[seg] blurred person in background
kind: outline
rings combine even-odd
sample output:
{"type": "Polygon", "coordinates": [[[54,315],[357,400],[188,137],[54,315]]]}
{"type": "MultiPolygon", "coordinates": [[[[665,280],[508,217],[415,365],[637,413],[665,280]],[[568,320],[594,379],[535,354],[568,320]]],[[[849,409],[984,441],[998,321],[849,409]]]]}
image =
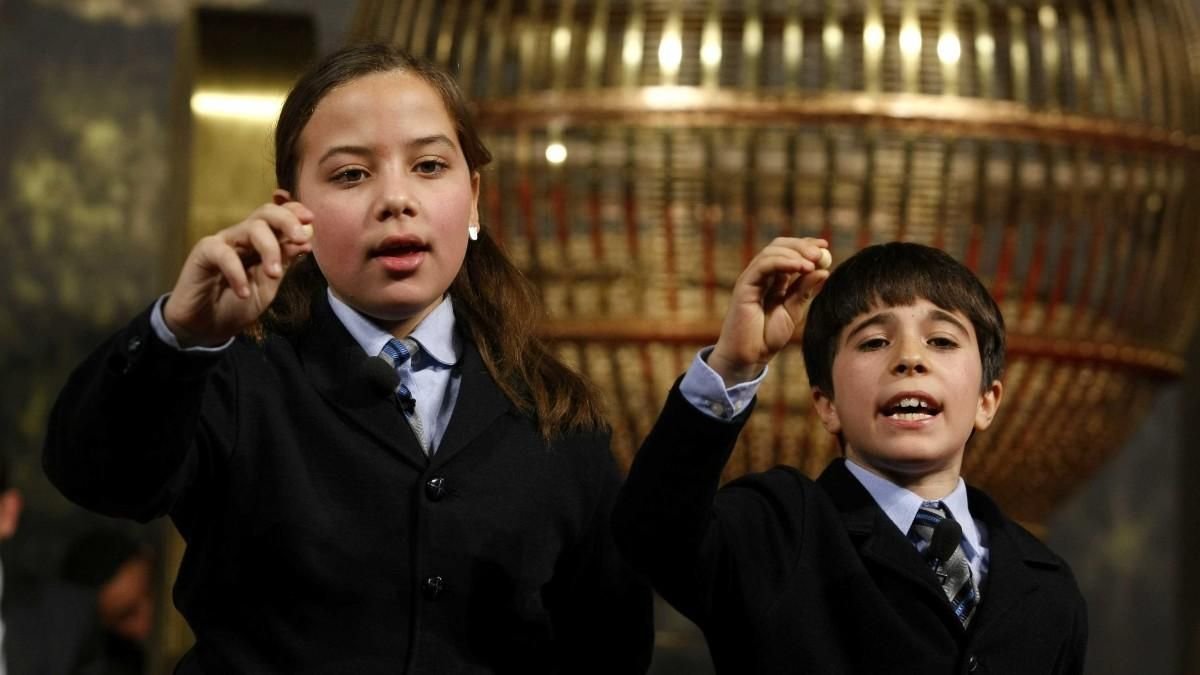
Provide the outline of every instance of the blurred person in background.
{"type": "Polygon", "coordinates": [[[138,675],[145,672],[145,646],[153,631],[156,602],[154,592],[155,556],[152,548],[119,530],[107,528],[84,533],[71,542],[63,559],[60,574],[63,581],[93,590],[96,595],[96,614],[100,627],[99,654],[105,675],[138,675]]]}

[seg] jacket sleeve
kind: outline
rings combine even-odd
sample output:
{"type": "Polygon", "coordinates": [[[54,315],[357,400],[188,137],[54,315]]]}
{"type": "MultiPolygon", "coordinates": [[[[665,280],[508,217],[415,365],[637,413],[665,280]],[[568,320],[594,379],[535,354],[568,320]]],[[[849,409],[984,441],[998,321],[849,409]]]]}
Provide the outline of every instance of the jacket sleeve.
{"type": "Polygon", "coordinates": [[[618,547],[630,564],[648,577],[654,589],[683,614],[703,628],[714,620],[737,624],[758,619],[754,614],[771,606],[790,575],[795,572],[805,529],[806,492],[793,471],[775,471],[743,477],[719,489],[721,473],[752,410],[753,404],[731,421],[715,420],[688,403],[675,384],[656,423],[639,450],[615,506],[613,528],[618,547]]]}
{"type": "Polygon", "coordinates": [[[229,366],[229,350],[202,354],[178,351],[163,343],[152,330],[149,309],[100,346],[71,373],[50,414],[43,454],[43,467],[51,482],[70,500],[86,508],[108,516],[132,518],[144,522],[167,513],[214,470],[213,448],[227,447],[235,426],[232,410],[236,385],[229,366]],[[224,369],[226,378],[213,375],[224,369]]]}
{"type": "Polygon", "coordinates": [[[585,450],[589,488],[596,496],[579,542],[560,569],[565,578],[556,579],[557,591],[553,609],[558,661],[566,672],[585,674],[643,674],[649,669],[653,649],[654,637],[652,593],[648,584],[625,563],[616,549],[611,532],[611,513],[620,485],[619,471],[611,454],[609,433],[588,437],[585,450]]]}

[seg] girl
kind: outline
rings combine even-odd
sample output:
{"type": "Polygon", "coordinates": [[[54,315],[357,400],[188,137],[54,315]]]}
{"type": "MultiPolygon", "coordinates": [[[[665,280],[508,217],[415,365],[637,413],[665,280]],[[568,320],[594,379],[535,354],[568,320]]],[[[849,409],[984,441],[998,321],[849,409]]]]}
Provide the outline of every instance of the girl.
{"type": "Polygon", "coordinates": [[[533,335],[537,294],[478,225],[479,170],[490,161],[453,80],[440,70],[384,45],[364,45],[335,52],[298,81],[282,108],[276,132],[277,192],[247,219],[195,244],[172,291],[94,353],[72,376],[52,412],[44,457],[46,472],[68,498],[97,512],[143,520],[169,514],[187,544],[174,599],[197,637],[177,673],[494,673],[644,673],[652,644],[649,591],[622,566],[611,542],[608,521],[619,482],[595,393],[533,335]]]}

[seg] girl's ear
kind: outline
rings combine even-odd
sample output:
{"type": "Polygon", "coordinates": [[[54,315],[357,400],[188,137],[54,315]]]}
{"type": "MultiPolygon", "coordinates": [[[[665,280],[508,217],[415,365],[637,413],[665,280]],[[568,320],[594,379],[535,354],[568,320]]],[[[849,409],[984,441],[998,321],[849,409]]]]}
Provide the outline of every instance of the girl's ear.
{"type": "Polygon", "coordinates": [[[835,435],[840,434],[841,430],[841,423],[833,399],[825,394],[819,387],[813,387],[812,393],[815,410],[820,418],[825,429],[835,435]]]}
{"type": "Polygon", "coordinates": [[[290,192],[281,188],[277,188],[272,195],[272,202],[277,205],[282,205],[293,200],[290,192]]]}
{"type": "Polygon", "coordinates": [[[474,171],[471,177],[472,199],[471,212],[470,217],[469,226],[479,228],[478,201],[480,190],[481,179],[479,171],[474,171]]]}

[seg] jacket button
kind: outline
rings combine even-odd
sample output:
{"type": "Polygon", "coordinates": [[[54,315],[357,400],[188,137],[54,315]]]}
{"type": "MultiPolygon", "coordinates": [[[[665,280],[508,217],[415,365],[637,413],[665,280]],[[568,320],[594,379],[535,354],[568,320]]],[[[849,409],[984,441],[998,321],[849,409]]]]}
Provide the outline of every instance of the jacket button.
{"type": "Polygon", "coordinates": [[[439,576],[430,576],[424,580],[422,587],[423,593],[428,600],[434,600],[442,593],[445,587],[445,583],[443,578],[439,576]]]}
{"type": "Polygon", "coordinates": [[[425,491],[428,499],[432,501],[439,501],[446,495],[445,481],[444,477],[438,476],[429,479],[425,485],[425,491]]]}
{"type": "Polygon", "coordinates": [[[978,661],[975,655],[970,655],[967,660],[967,672],[975,672],[978,668],[978,661]]]}
{"type": "Polygon", "coordinates": [[[126,346],[128,352],[132,354],[136,353],[143,347],[143,341],[141,337],[137,336],[133,336],[127,341],[126,346]]]}

